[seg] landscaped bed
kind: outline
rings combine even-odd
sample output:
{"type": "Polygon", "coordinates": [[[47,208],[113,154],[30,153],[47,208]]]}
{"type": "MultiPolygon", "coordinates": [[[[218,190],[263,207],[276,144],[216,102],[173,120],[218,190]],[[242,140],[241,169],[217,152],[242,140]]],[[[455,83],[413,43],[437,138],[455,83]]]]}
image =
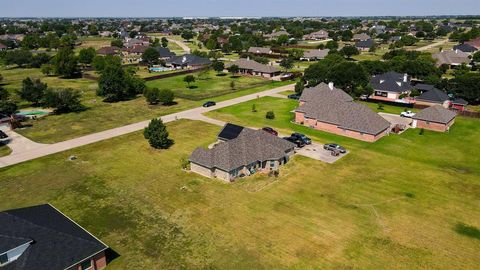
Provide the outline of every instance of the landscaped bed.
{"type": "Polygon", "coordinates": [[[98,237],[120,255],[107,269],[164,269],[168,268],[263,269],[357,268],[362,269],[392,268],[399,269],[474,269],[480,264],[478,231],[480,159],[471,149],[479,149],[480,121],[460,117],[449,133],[426,132],[420,136],[418,130],[410,129],[400,136],[388,136],[373,144],[363,143],[353,150],[348,142],[344,145],[353,151],[335,164],[326,164],[312,159],[296,156],[280,170],[279,176],[256,175],[231,184],[206,178],[180,170],[180,159],[187,156],[198,146],[205,147],[214,142],[220,127],[200,122],[182,121],[166,124],[175,143],[170,150],[152,150],[140,131],[131,134],[45,157],[0,170],[0,209],[10,209],[49,202],[98,237]],[[76,155],[78,160],[68,161],[70,155],[76,155]]]}

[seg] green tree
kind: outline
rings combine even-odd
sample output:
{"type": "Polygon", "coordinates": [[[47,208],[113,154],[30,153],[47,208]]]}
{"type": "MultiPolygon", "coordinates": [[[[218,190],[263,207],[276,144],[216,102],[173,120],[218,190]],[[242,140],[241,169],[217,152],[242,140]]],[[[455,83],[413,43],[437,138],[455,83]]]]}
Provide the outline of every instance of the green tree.
{"type": "Polygon", "coordinates": [[[230,87],[233,91],[234,90],[236,86],[235,85],[235,81],[233,80],[232,79],[230,83],[230,87]]]}
{"type": "Polygon", "coordinates": [[[113,65],[109,64],[104,67],[99,78],[98,82],[98,86],[97,95],[105,97],[105,101],[110,102],[114,102],[123,100],[127,98],[128,94],[127,76],[125,72],[121,66],[113,65]]]}
{"type": "Polygon", "coordinates": [[[463,98],[472,104],[478,104],[480,101],[480,73],[468,73],[463,75],[462,75],[453,79],[453,91],[457,97],[463,98]]]}
{"type": "Polygon", "coordinates": [[[325,48],[332,50],[335,50],[339,48],[339,45],[337,41],[331,40],[327,42],[325,48]]]}
{"type": "Polygon", "coordinates": [[[40,81],[40,79],[31,79],[29,76],[22,81],[22,88],[18,91],[18,95],[23,99],[34,104],[34,105],[38,105],[40,103],[44,96],[45,92],[47,88],[47,84],[40,81]]]}
{"type": "Polygon", "coordinates": [[[289,58],[285,58],[280,61],[280,66],[285,69],[286,72],[288,72],[288,70],[292,69],[294,65],[294,61],[293,59],[288,57],[289,58]]]}
{"type": "Polygon", "coordinates": [[[123,41],[120,39],[115,39],[111,41],[111,46],[113,46],[121,48],[123,47],[123,41]]]}
{"type": "Polygon", "coordinates": [[[33,58],[32,54],[30,51],[21,49],[23,50],[15,50],[7,51],[4,57],[4,60],[7,65],[11,65],[15,64],[22,68],[26,65],[31,63],[33,58]]]}
{"type": "Polygon", "coordinates": [[[93,60],[96,55],[96,52],[94,48],[90,47],[88,48],[84,48],[79,51],[79,55],[78,59],[80,63],[84,65],[88,65],[92,63],[93,60]]]}
{"type": "Polygon", "coordinates": [[[207,49],[211,50],[215,50],[218,46],[217,40],[213,37],[211,38],[207,41],[205,46],[206,46],[207,49]]]}
{"type": "Polygon", "coordinates": [[[212,63],[212,67],[219,75],[225,68],[224,63],[220,61],[215,61],[212,63]]]}
{"type": "Polygon", "coordinates": [[[17,111],[17,105],[14,101],[8,100],[0,100],[0,114],[3,115],[7,115],[9,116],[13,114],[17,111]]]}
{"type": "Polygon", "coordinates": [[[159,101],[159,89],[157,88],[152,88],[150,89],[146,89],[146,92],[145,90],[144,95],[146,99],[147,103],[148,103],[151,105],[157,104],[159,101]]]}
{"type": "Polygon", "coordinates": [[[305,88],[304,82],[302,81],[300,81],[296,83],[295,86],[295,92],[298,94],[302,94],[302,93],[305,88]]]}
{"type": "Polygon", "coordinates": [[[480,61],[480,51],[478,51],[474,53],[472,57],[472,60],[475,62],[479,63],[480,61]]]}
{"type": "Polygon", "coordinates": [[[50,107],[55,108],[55,113],[62,114],[60,113],[77,112],[83,110],[84,108],[80,101],[81,97],[81,93],[77,90],[69,89],[47,89],[45,92],[44,102],[46,106],[50,107]]]}
{"type": "Polygon", "coordinates": [[[143,62],[148,64],[149,65],[158,64],[160,55],[158,51],[154,48],[152,47],[148,47],[142,55],[142,60],[143,62]]]}
{"type": "Polygon", "coordinates": [[[238,73],[240,69],[238,65],[232,65],[226,69],[233,75],[231,76],[234,76],[238,73]]]}
{"type": "Polygon", "coordinates": [[[166,89],[161,89],[159,92],[159,98],[158,96],[159,102],[160,102],[164,105],[168,105],[173,104],[174,100],[174,93],[172,90],[166,89]]]}
{"type": "Polygon", "coordinates": [[[50,64],[45,64],[43,65],[42,65],[40,69],[41,69],[41,71],[44,75],[49,76],[53,73],[54,69],[52,65],[50,64]]]}
{"type": "Polygon", "coordinates": [[[168,46],[169,41],[168,40],[166,37],[162,37],[161,40],[161,44],[163,48],[167,48],[168,46]]]}
{"type": "Polygon", "coordinates": [[[349,59],[354,55],[359,55],[360,52],[359,51],[356,47],[349,45],[345,46],[340,50],[340,53],[347,57],[347,59],[349,59]]]}
{"type": "Polygon", "coordinates": [[[273,111],[267,111],[266,116],[265,115],[266,119],[270,119],[271,120],[275,119],[275,115],[273,111]]]}
{"type": "Polygon", "coordinates": [[[169,138],[169,134],[166,127],[161,119],[152,119],[148,126],[144,130],[144,136],[148,141],[151,147],[158,149],[167,149],[174,144],[173,140],[169,138]]]}
{"type": "Polygon", "coordinates": [[[190,84],[194,82],[195,82],[195,77],[192,75],[188,75],[184,77],[183,81],[187,83],[189,89],[191,87],[190,84]]]}
{"type": "Polygon", "coordinates": [[[194,37],[194,33],[192,31],[186,30],[182,32],[181,37],[186,40],[188,41],[192,39],[194,37]]]}
{"type": "Polygon", "coordinates": [[[64,47],[60,49],[59,50],[55,57],[53,62],[54,64],[55,73],[61,76],[67,77],[68,78],[72,77],[78,73],[79,72],[78,65],[78,60],[73,51],[70,47],[64,47]]]}
{"type": "Polygon", "coordinates": [[[289,58],[295,59],[299,59],[304,56],[304,51],[300,49],[293,49],[289,51],[289,58]]]}

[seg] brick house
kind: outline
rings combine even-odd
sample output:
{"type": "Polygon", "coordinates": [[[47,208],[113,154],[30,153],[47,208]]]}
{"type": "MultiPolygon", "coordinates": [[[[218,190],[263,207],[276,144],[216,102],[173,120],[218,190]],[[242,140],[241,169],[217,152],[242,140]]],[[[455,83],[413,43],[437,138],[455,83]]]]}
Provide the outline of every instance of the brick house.
{"type": "Polygon", "coordinates": [[[352,98],[342,90],[334,87],[332,82],[329,85],[322,83],[317,86],[305,89],[299,99],[300,105],[295,111],[295,122],[315,129],[368,142],[373,142],[388,134],[390,123],[365,105],[353,102],[352,98]]]}
{"type": "Polygon", "coordinates": [[[448,131],[450,127],[454,124],[456,113],[447,109],[440,105],[434,105],[423,110],[419,112],[412,117],[413,121],[412,123],[412,127],[417,128],[421,128],[436,131],[443,132],[448,131]]]}
{"type": "Polygon", "coordinates": [[[386,73],[372,76],[370,82],[374,90],[373,94],[368,98],[376,100],[392,102],[403,103],[414,103],[414,101],[407,98],[402,98],[401,99],[402,95],[408,96],[413,88],[411,84],[411,77],[407,74],[402,74],[395,72],[388,72],[386,73]]]}
{"type": "Polygon", "coordinates": [[[276,67],[259,63],[253,60],[247,59],[242,58],[233,62],[226,63],[225,66],[226,69],[233,65],[237,65],[239,67],[240,71],[239,71],[241,74],[259,76],[267,78],[271,78],[277,76],[281,74],[281,71],[276,67]]]}
{"type": "Polygon", "coordinates": [[[288,162],[289,158],[294,152],[295,144],[261,130],[256,130],[240,127],[235,125],[227,124],[219,135],[219,143],[210,149],[198,148],[192,153],[189,159],[190,163],[191,171],[210,178],[216,178],[231,182],[240,177],[252,175],[258,171],[267,171],[278,170],[280,166],[288,162]]]}
{"type": "MultiPolygon", "coordinates": [[[[415,103],[416,105],[425,106],[429,106],[440,105],[445,107],[448,108],[450,102],[449,101],[449,97],[447,93],[436,88],[432,86],[432,88],[426,91],[423,91],[423,93],[415,98],[415,103]]],[[[417,86],[416,86],[416,88],[422,88],[417,86]]],[[[421,89],[418,90],[422,91],[421,89]]]]}
{"type": "Polygon", "coordinates": [[[261,54],[259,55],[266,54],[271,54],[273,53],[271,49],[272,48],[264,47],[250,47],[247,52],[249,53],[256,54],[261,54]]]}
{"type": "Polygon", "coordinates": [[[327,31],[323,30],[320,30],[309,34],[307,34],[303,36],[303,40],[312,40],[316,41],[319,40],[323,40],[328,39],[329,35],[327,31]]]}
{"type": "Polygon", "coordinates": [[[300,60],[305,61],[314,61],[318,60],[323,59],[327,56],[330,50],[328,49],[314,49],[316,50],[311,50],[305,51],[303,55],[300,59],[300,60]]]}
{"type": "Polygon", "coordinates": [[[51,205],[45,204],[0,212],[0,269],[5,270],[98,270],[106,268],[107,262],[105,252],[109,247],[51,205]]]}

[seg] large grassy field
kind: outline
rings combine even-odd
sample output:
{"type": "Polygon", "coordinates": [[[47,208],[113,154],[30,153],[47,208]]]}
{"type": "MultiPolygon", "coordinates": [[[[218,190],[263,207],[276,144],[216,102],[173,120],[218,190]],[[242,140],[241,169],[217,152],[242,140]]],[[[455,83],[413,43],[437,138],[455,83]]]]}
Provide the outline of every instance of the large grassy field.
{"type": "Polygon", "coordinates": [[[186,75],[177,76],[168,78],[151,81],[147,82],[147,86],[162,89],[169,89],[174,91],[176,96],[187,99],[198,100],[222,95],[244,89],[266,85],[276,84],[268,80],[262,78],[250,76],[240,76],[232,78],[230,74],[223,74],[223,76],[218,76],[216,72],[212,71],[207,72],[202,72],[194,73],[196,81],[190,84],[190,88],[183,80],[186,75]],[[233,90],[230,85],[233,80],[235,87],[233,90]]]}
{"type": "Polygon", "coordinates": [[[350,154],[333,165],[296,156],[281,170],[278,178],[257,175],[229,185],[180,170],[180,158],[187,156],[198,146],[206,146],[214,141],[220,127],[199,122],[183,121],[168,124],[169,131],[176,143],[170,150],[152,150],[139,132],[71,150],[0,170],[0,210],[49,202],[71,217],[114,249],[120,256],[109,265],[108,269],[366,269],[475,269],[479,266],[480,228],[480,163],[478,134],[480,121],[459,118],[449,133],[441,134],[427,131],[421,136],[417,130],[410,130],[400,136],[389,136],[374,144],[360,143],[350,154]],[[74,161],[66,160],[71,154],[79,158],[74,161]]]}

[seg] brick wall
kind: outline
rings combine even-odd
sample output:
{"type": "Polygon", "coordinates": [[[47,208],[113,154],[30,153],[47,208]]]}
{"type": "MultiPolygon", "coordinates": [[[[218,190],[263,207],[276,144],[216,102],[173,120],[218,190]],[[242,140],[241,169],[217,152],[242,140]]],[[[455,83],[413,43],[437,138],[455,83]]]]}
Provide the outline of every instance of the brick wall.
{"type": "Polygon", "coordinates": [[[434,131],[443,132],[447,131],[454,122],[454,120],[446,124],[437,123],[433,122],[429,122],[421,120],[415,120],[416,122],[416,127],[434,131]]]}

